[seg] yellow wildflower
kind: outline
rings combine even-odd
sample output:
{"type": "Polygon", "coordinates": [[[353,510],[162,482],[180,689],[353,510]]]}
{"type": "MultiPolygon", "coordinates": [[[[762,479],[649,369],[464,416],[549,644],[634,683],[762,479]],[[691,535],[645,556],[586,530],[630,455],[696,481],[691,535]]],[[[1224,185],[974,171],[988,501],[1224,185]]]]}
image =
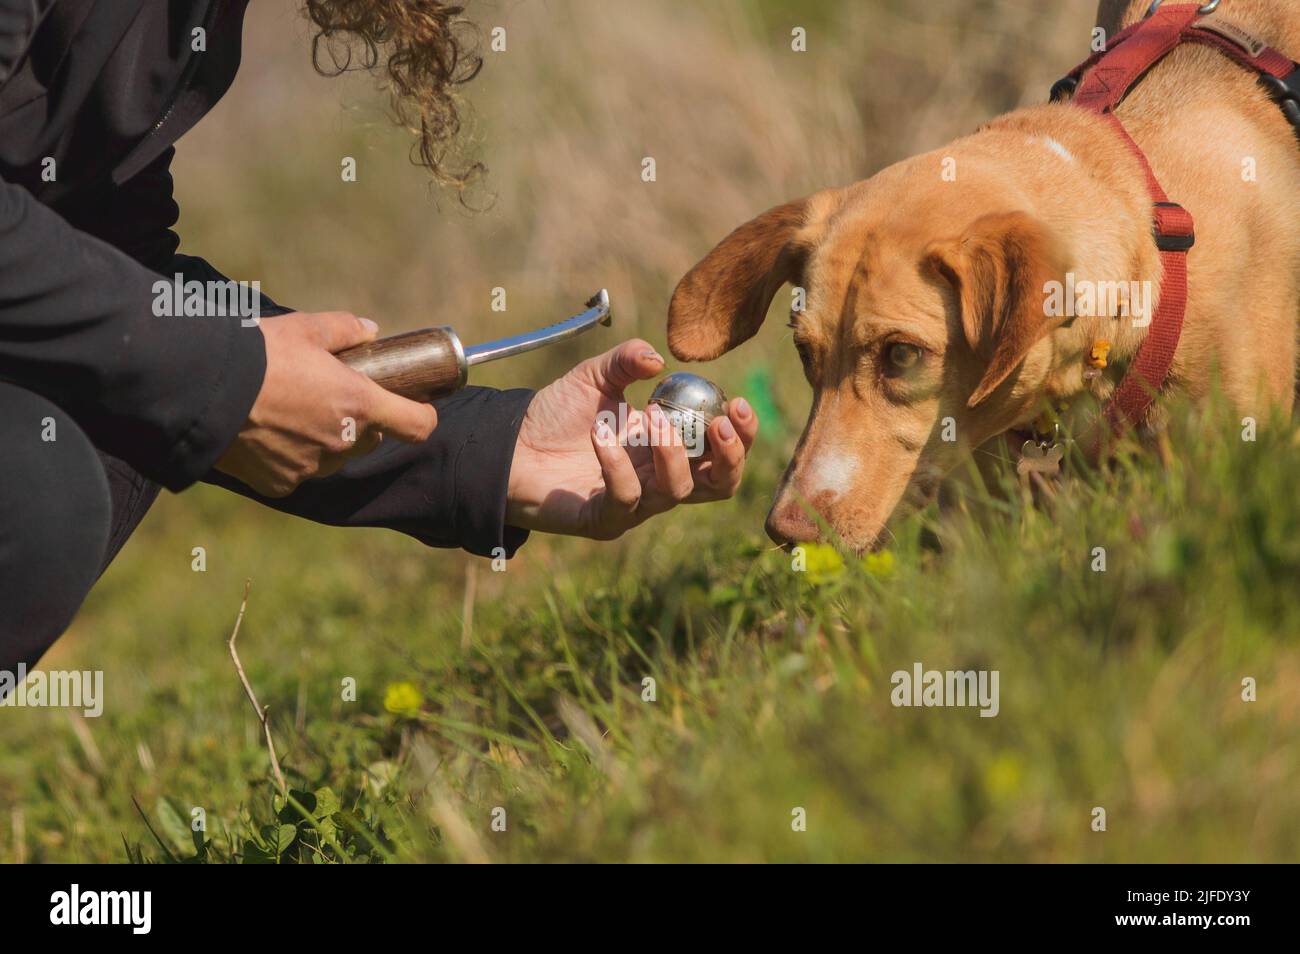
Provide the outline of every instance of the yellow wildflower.
{"type": "Polygon", "coordinates": [[[407,718],[412,718],[418,714],[423,703],[422,695],[416,686],[409,682],[399,682],[387,685],[384,700],[384,707],[389,712],[407,718]]]}
{"type": "Polygon", "coordinates": [[[803,569],[810,583],[819,584],[831,581],[840,575],[844,568],[844,560],[840,553],[830,545],[813,543],[800,545],[803,552],[803,569]]]}
{"type": "Polygon", "coordinates": [[[862,565],[868,574],[883,579],[892,577],[895,571],[895,558],[891,551],[886,550],[878,552],[868,553],[862,560],[862,565]]]}

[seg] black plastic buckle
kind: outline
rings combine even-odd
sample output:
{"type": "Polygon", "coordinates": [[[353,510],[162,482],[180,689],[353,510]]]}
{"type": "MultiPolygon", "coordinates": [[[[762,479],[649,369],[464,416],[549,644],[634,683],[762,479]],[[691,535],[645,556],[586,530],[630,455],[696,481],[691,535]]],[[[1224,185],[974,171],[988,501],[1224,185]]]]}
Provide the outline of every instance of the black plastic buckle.
{"type": "Polygon", "coordinates": [[[1196,239],[1190,216],[1182,206],[1173,202],[1157,202],[1153,226],[1153,233],[1158,249],[1163,252],[1188,252],[1194,247],[1196,239]],[[1161,210],[1177,210],[1176,214],[1163,214],[1161,210]]]}
{"type": "Polygon", "coordinates": [[[1049,96],[1049,102],[1057,102],[1065,100],[1072,97],[1080,82],[1079,78],[1071,75],[1058,80],[1052,87],[1049,96]]]}
{"type": "Polygon", "coordinates": [[[1273,100],[1278,104],[1286,118],[1300,137],[1300,66],[1282,80],[1268,73],[1260,74],[1259,83],[1266,89],[1273,100]]]}

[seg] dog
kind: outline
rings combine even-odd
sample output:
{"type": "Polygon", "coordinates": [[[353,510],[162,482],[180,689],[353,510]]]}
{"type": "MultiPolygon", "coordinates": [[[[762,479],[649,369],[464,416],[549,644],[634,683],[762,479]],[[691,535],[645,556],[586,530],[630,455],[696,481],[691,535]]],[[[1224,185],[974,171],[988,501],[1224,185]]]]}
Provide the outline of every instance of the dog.
{"type": "MultiPolygon", "coordinates": [[[[1161,290],[1162,260],[1152,233],[1152,197],[1133,151],[1100,115],[1055,101],[1009,113],[945,147],[888,167],[871,178],[774,207],[733,231],[682,278],[670,302],[668,325],[669,350],[682,360],[712,360],[756,334],[779,288],[788,283],[803,291],[804,307],[791,313],[792,336],[813,394],[812,411],[767,517],[768,535],[783,545],[819,539],[824,525],[844,545],[860,553],[876,544],[892,514],[932,500],[941,480],[979,447],[1087,394],[1104,403],[1115,389],[1114,369],[1131,362],[1148,331],[1150,307],[1142,289],[1161,290]],[[1047,305],[1047,289],[1118,288],[1093,314],[1065,315],[1047,305]]],[[[1116,112],[1170,195],[1196,219],[1196,245],[1187,257],[1189,305],[1165,390],[1203,397],[1215,379],[1236,408],[1263,421],[1272,407],[1289,414],[1295,400],[1300,296],[1300,153],[1293,128],[1251,73],[1216,50],[1190,43],[1179,46],[1144,77],[1116,112]]],[[[1293,59],[1300,57],[1300,4],[1290,0],[1223,0],[1217,13],[1293,59]]],[[[1151,0],[1102,0],[1097,21],[1108,37],[1145,16],[1151,0]]],[[[1084,451],[1101,453],[1096,439],[1084,451]]]]}

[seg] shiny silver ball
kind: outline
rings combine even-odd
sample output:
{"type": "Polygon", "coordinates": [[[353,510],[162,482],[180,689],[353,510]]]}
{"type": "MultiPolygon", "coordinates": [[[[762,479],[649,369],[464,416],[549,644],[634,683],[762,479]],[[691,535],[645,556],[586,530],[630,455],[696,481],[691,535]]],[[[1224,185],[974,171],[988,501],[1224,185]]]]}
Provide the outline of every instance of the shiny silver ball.
{"type": "Polygon", "coordinates": [[[667,376],[657,384],[650,398],[650,403],[658,404],[681,436],[689,458],[697,458],[703,455],[707,447],[707,427],[714,418],[726,413],[727,398],[722,389],[712,382],[700,376],[686,372],[676,372],[667,376]]]}

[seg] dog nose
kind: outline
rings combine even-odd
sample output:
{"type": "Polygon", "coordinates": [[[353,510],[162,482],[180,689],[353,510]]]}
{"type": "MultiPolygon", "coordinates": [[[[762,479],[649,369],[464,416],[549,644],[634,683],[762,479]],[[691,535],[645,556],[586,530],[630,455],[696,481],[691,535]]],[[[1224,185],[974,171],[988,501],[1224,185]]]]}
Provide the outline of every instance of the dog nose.
{"type": "Polygon", "coordinates": [[[788,546],[803,542],[813,542],[819,539],[820,529],[817,523],[807,515],[801,506],[796,502],[782,503],[778,502],[769,513],[765,525],[765,529],[770,539],[782,546],[788,546]]]}

